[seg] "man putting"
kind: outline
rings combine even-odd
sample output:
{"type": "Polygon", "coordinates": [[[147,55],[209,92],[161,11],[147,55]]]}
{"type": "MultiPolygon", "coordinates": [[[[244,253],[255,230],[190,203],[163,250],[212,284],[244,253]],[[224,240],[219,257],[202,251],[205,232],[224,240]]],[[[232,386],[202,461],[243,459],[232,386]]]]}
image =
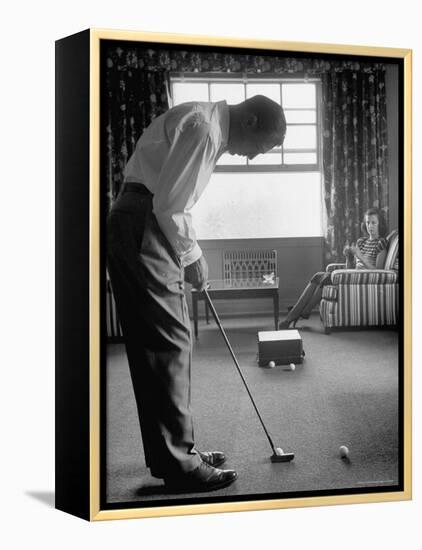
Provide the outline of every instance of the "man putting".
{"type": "Polygon", "coordinates": [[[238,477],[235,471],[217,468],[225,461],[224,453],[217,451],[201,451],[195,448],[192,414],[190,406],[192,347],[189,316],[184,291],[184,280],[201,292],[207,285],[208,266],[196,239],[192,223],[191,209],[206,187],[219,157],[225,152],[246,156],[250,159],[283,143],[286,129],[285,117],[281,106],[264,96],[255,96],[239,104],[191,102],[176,106],[154,120],[138,141],[125,169],[123,188],[113,206],[108,219],[107,240],[108,268],[123,332],[142,434],[146,465],[154,477],[161,478],[169,488],[187,492],[210,491],[229,485],[238,477]]]}

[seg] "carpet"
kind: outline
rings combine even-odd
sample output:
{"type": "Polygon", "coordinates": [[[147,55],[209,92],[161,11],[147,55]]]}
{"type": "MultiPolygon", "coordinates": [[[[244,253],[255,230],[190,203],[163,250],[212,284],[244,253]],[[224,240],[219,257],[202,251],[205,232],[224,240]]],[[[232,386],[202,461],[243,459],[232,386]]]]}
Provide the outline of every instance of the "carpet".
{"type": "MultiPolygon", "coordinates": [[[[295,454],[294,462],[276,465],[270,462],[271,449],[230,355],[215,324],[200,323],[199,340],[194,343],[194,363],[192,375],[192,403],[194,414],[196,446],[203,450],[223,450],[228,457],[225,467],[237,469],[239,479],[229,487],[205,495],[211,499],[262,497],[269,495],[289,496],[293,494],[396,486],[399,480],[398,333],[391,330],[338,331],[326,336],[316,314],[301,322],[299,328],[306,354],[305,360],[293,373],[278,366],[273,369],[259,367],[257,363],[257,331],[273,330],[272,319],[268,317],[229,317],[222,320],[245,377],[275,445],[295,454]],[[338,454],[341,444],[350,448],[350,461],[342,460],[338,454]]],[[[107,354],[107,503],[144,502],[202,497],[204,495],[173,495],[166,493],[159,480],[152,478],[145,467],[134,397],[123,344],[109,344],[107,354]]]]}

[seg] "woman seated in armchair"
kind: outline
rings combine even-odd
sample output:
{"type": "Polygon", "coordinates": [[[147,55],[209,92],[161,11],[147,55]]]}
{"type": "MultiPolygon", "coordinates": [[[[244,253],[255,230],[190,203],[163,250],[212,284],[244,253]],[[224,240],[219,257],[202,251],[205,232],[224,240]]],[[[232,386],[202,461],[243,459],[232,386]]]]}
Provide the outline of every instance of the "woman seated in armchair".
{"type": "MultiPolygon", "coordinates": [[[[358,239],[356,243],[349,246],[345,246],[344,252],[346,257],[353,256],[354,269],[381,269],[384,267],[387,251],[387,243],[385,237],[387,233],[387,226],[382,213],[378,208],[370,208],[365,212],[363,221],[361,227],[364,237],[358,239]]],[[[310,280],[296,303],[290,310],[286,318],[279,325],[280,330],[287,329],[291,327],[295,327],[297,321],[301,318],[308,319],[312,310],[321,300],[323,286],[331,284],[331,272],[318,272],[310,280]]]]}

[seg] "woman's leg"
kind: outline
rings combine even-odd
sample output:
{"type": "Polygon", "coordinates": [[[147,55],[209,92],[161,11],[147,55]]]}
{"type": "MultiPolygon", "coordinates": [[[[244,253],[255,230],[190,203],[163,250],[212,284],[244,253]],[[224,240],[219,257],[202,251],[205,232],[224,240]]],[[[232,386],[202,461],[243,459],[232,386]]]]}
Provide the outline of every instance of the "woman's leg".
{"type": "Polygon", "coordinates": [[[291,323],[295,323],[300,318],[304,311],[310,311],[309,306],[316,303],[314,300],[314,295],[317,294],[315,300],[318,299],[318,295],[320,295],[320,284],[331,274],[324,272],[317,272],[312,278],[307,285],[296,303],[290,311],[284,321],[279,324],[279,329],[283,329],[288,328],[291,323]]]}
{"type": "Polygon", "coordinates": [[[331,283],[331,273],[326,272],[320,281],[312,296],[307,305],[302,309],[301,317],[308,318],[310,314],[316,305],[320,303],[322,296],[322,290],[324,286],[331,283]]]}

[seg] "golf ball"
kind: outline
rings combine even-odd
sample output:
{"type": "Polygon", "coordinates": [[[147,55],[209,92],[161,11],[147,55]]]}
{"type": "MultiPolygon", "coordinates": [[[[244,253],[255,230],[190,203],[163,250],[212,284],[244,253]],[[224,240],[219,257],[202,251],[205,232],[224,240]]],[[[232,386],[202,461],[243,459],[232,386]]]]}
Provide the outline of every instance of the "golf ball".
{"type": "Polygon", "coordinates": [[[294,363],[290,363],[290,370],[293,371],[295,370],[295,365],[294,363]]]}
{"type": "Polygon", "coordinates": [[[349,456],[349,450],[347,446],[340,446],[339,450],[341,458],[348,458],[349,456]]]}
{"type": "Polygon", "coordinates": [[[275,363],[274,361],[270,361],[268,364],[269,368],[273,368],[275,367],[275,363]]]}
{"type": "Polygon", "coordinates": [[[280,448],[276,448],[276,452],[281,455],[284,454],[283,450],[280,448]]]}

